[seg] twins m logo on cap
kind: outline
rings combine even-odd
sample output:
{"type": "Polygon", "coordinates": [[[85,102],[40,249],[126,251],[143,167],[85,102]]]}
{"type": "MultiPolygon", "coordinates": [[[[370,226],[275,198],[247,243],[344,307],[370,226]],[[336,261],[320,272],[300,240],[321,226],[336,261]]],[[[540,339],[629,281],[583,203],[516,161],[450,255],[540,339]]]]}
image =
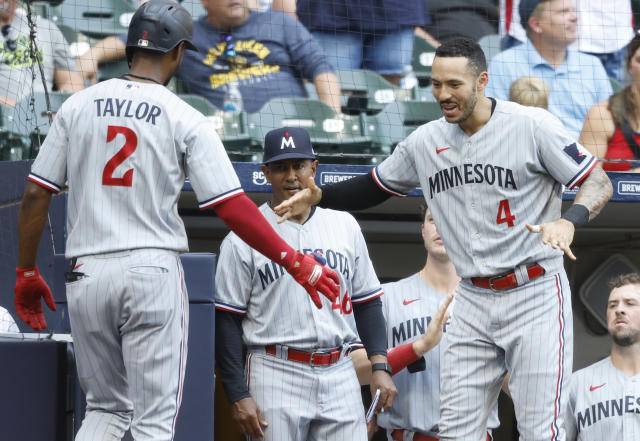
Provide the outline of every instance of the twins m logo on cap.
{"type": "Polygon", "coordinates": [[[292,136],[290,136],[289,132],[285,132],[281,142],[281,146],[280,148],[281,150],[285,149],[285,147],[293,148],[295,149],[296,147],[292,136]]]}

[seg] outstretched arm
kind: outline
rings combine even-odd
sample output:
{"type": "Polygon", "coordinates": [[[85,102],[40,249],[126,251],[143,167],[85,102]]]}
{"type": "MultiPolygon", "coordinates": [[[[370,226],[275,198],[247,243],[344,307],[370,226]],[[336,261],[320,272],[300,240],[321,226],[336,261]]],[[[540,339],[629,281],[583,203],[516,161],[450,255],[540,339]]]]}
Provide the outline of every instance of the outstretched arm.
{"type": "Polygon", "coordinates": [[[339,278],[335,272],[319,263],[313,256],[296,251],[280,237],[266,220],[256,205],[243,193],[213,206],[216,213],[234,233],[250,246],[258,251],[273,261],[283,266],[296,281],[304,287],[311,297],[318,309],[323,308],[318,292],[322,293],[326,297],[333,302],[339,294],[339,278]]]}
{"type": "Polygon", "coordinates": [[[316,186],[314,179],[309,177],[308,187],[274,208],[275,213],[282,217],[281,222],[305,212],[310,205],[319,205],[326,208],[348,211],[360,210],[376,206],[393,196],[381,189],[375,182],[370,172],[363,175],[335,184],[320,187],[316,186]]]}

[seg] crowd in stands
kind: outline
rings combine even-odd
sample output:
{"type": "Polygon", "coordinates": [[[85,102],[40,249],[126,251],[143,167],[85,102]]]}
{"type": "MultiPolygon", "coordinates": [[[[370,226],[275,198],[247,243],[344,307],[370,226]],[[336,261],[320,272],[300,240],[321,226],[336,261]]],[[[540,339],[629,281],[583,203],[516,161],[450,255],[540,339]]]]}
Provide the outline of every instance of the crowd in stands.
{"type": "MultiPolygon", "coordinates": [[[[640,121],[634,115],[636,88],[633,53],[627,54],[628,43],[634,38],[631,0],[423,0],[412,2],[400,0],[243,0],[236,2],[221,0],[200,0],[205,14],[194,21],[194,41],[200,51],[187,53],[178,74],[178,92],[201,95],[222,110],[231,91],[241,94],[241,110],[251,113],[259,111],[269,100],[279,97],[308,97],[310,92],[338,113],[344,104],[336,71],[367,68],[381,75],[394,85],[413,87],[415,83],[402,81],[412,75],[414,39],[423,38],[433,47],[453,38],[464,36],[478,41],[488,36],[501,36],[502,51],[490,59],[487,95],[506,100],[523,94],[529,86],[532,94],[540,90],[547,91],[546,108],[563,122],[571,134],[604,159],[639,159],[635,147],[627,145],[640,129],[640,121]],[[625,90],[613,96],[612,83],[618,89],[629,83],[625,90]],[[530,79],[515,86],[521,78],[530,79]],[[629,136],[623,134],[623,128],[628,128],[629,136]]],[[[37,42],[47,89],[72,92],[97,81],[100,67],[105,62],[125,59],[125,35],[113,35],[96,42],[74,61],[62,33],[52,21],[37,16],[37,42]]],[[[2,56],[4,61],[0,67],[0,99],[4,105],[13,106],[31,92],[45,90],[38,69],[33,69],[34,57],[29,57],[29,29],[24,10],[18,7],[18,0],[3,0],[7,6],[0,12],[3,40],[2,56]]],[[[634,170],[638,167],[612,163],[608,170],[634,170]]],[[[131,0],[135,8],[145,1],[131,0]]]]}

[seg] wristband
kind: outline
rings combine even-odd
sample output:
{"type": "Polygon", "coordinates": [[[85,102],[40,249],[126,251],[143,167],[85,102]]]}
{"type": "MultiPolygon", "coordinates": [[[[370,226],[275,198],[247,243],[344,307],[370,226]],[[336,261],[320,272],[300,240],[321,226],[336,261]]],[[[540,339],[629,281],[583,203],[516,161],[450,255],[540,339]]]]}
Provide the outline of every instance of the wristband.
{"type": "Polygon", "coordinates": [[[413,343],[406,344],[389,349],[387,353],[387,359],[392,368],[392,376],[409,365],[415,362],[420,358],[415,352],[413,348],[413,343]]]}
{"type": "Polygon", "coordinates": [[[577,228],[582,226],[588,223],[589,219],[589,210],[584,205],[578,204],[573,204],[561,217],[561,218],[569,221],[577,228]]]}
{"type": "Polygon", "coordinates": [[[18,276],[18,277],[27,278],[36,276],[40,276],[39,271],[37,266],[33,266],[35,267],[25,268],[16,268],[16,272],[18,276]]]}
{"type": "Polygon", "coordinates": [[[373,373],[374,372],[380,370],[382,370],[386,372],[390,375],[392,375],[392,367],[387,363],[373,363],[371,367],[373,373]]]}

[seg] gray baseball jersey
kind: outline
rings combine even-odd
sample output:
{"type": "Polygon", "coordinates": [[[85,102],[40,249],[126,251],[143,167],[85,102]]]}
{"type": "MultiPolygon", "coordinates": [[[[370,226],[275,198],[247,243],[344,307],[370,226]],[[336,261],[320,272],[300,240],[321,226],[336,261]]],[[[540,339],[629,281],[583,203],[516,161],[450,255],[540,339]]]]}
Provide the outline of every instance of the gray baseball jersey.
{"type": "Polygon", "coordinates": [[[277,223],[278,217],[268,204],[262,204],[260,210],[279,235],[293,247],[303,253],[320,252],[327,259],[327,266],[338,273],[341,283],[340,299],[332,304],[323,296],[323,309],[317,309],[302,287],[281,267],[247,245],[232,232],[224,240],[221,246],[216,276],[216,308],[247,316],[243,319],[243,339],[248,346],[263,346],[277,343],[304,350],[338,347],[357,340],[352,303],[361,303],[380,296],[382,291],[368,255],[366,244],[356,220],[348,213],[320,208],[315,208],[308,220],[303,224],[288,221],[281,224],[277,223]]]}
{"type": "MultiPolygon", "coordinates": [[[[411,374],[408,369],[403,369],[392,378],[398,390],[398,395],[390,411],[378,414],[377,424],[389,430],[400,429],[437,437],[440,405],[440,362],[442,345],[438,345],[424,355],[426,369],[411,374]]],[[[387,324],[388,348],[396,347],[417,340],[425,331],[441,304],[445,300],[445,296],[424,282],[418,273],[396,282],[383,284],[385,294],[382,298],[383,310],[387,324]]],[[[493,429],[499,426],[497,403],[490,416],[488,428],[493,429]]],[[[447,330],[451,320],[444,327],[443,340],[447,335],[447,330]]],[[[453,310],[453,303],[449,309],[453,310]]]]}
{"type": "Polygon", "coordinates": [[[570,381],[569,396],[566,419],[567,441],[635,440],[640,439],[640,374],[630,378],[613,365],[610,356],[598,362],[578,371],[573,374],[570,381]]]}
{"type": "Polygon", "coordinates": [[[161,85],[111,79],[72,95],[61,107],[32,167],[29,179],[55,192],[59,191],[68,180],[67,238],[66,257],[72,257],[139,248],[159,248],[183,252],[189,249],[183,223],[177,212],[177,201],[187,174],[202,208],[207,208],[242,192],[237,176],[213,127],[205,117],[161,85]]]}
{"type": "Polygon", "coordinates": [[[264,346],[276,344],[308,351],[350,346],[358,342],[357,332],[353,315],[353,304],[367,302],[383,294],[369,257],[366,244],[356,220],[349,213],[314,207],[309,217],[303,224],[287,221],[278,225],[278,217],[266,203],[259,209],[279,235],[295,248],[304,253],[319,252],[326,258],[328,267],[336,271],[340,278],[340,297],[332,304],[322,296],[323,308],[317,309],[307,294],[283,268],[249,247],[232,232],[222,242],[216,276],[216,308],[242,315],[243,340],[249,348],[245,373],[248,389],[269,425],[265,430],[265,441],[295,441],[305,439],[329,439],[339,441],[365,441],[367,436],[360,389],[353,365],[347,356],[331,366],[313,366],[278,358],[264,353],[264,346]]]}
{"type": "Polygon", "coordinates": [[[19,329],[10,313],[4,308],[0,306],[0,332],[5,333],[20,333],[19,329]]]}
{"type": "Polygon", "coordinates": [[[238,179],[215,131],[206,118],[161,85],[112,78],[71,96],[61,107],[33,165],[28,179],[56,193],[68,182],[67,231],[66,257],[79,257],[67,283],[67,299],[80,381],[87,396],[87,413],[76,440],[118,439],[129,426],[135,439],[172,440],[181,399],[187,352],[188,300],[178,253],[187,250],[187,240],[183,224],[177,213],[177,201],[187,174],[202,208],[212,206],[242,192],[238,179]]]}
{"type": "Polygon", "coordinates": [[[391,156],[374,169],[374,178],[383,189],[397,195],[403,195],[420,185],[436,225],[446,244],[448,253],[460,277],[492,276],[510,270],[523,263],[538,262],[549,272],[554,269],[544,265],[547,259],[559,256],[563,253],[542,244],[539,235],[529,233],[524,224],[540,224],[555,220],[560,216],[562,183],[571,189],[592,170],[597,161],[588,151],[574,141],[558,119],[543,109],[521,106],[515,103],[497,100],[492,117],[483,128],[471,136],[467,136],[457,124],[450,124],[443,118],[421,126],[396,148],[391,156]]]}
{"type": "Polygon", "coordinates": [[[541,243],[540,235],[529,233],[525,224],[540,224],[560,218],[562,184],[572,188],[591,172],[598,160],[573,140],[558,119],[545,110],[494,99],[491,119],[470,137],[456,124],[450,124],[443,118],[421,126],[396,148],[391,156],[373,170],[373,177],[381,188],[399,196],[420,185],[451,260],[462,279],[451,327],[445,340],[442,360],[440,440],[481,439],[491,407],[497,398],[505,374],[511,372],[509,385],[518,418],[518,429],[522,439],[563,441],[564,434],[561,410],[564,403],[564,392],[572,367],[572,321],[570,292],[562,264],[562,252],[541,243]],[[498,293],[471,285],[467,278],[479,276],[493,276],[514,270],[522,286],[498,293]],[[527,263],[538,263],[546,270],[546,275],[527,283],[526,267],[527,263]]]}

